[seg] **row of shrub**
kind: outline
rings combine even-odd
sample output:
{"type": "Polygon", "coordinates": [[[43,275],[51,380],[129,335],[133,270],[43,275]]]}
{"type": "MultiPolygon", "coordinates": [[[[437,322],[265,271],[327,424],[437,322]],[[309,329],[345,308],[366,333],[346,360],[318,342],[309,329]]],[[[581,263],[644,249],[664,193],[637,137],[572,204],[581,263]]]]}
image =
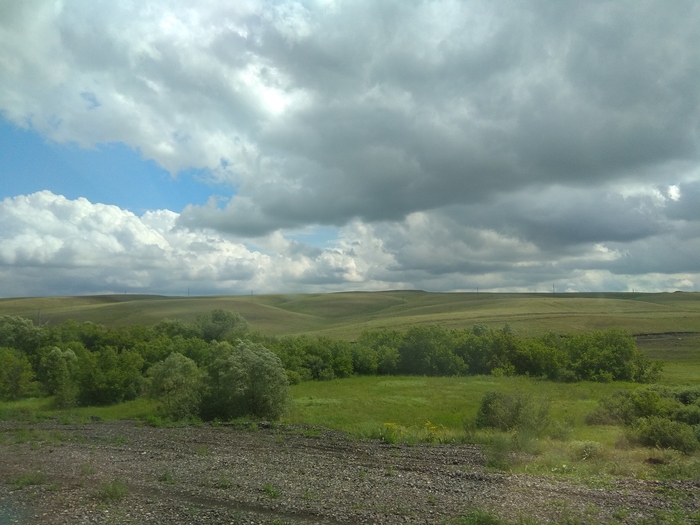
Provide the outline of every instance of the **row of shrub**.
{"type": "Polygon", "coordinates": [[[590,424],[600,424],[623,425],[627,430],[626,435],[632,442],[647,446],[674,449],[686,453],[691,453],[700,449],[700,387],[688,388],[671,388],[655,385],[630,391],[621,391],[601,400],[598,406],[587,418],[586,422],[590,424]]]}
{"type": "Polygon", "coordinates": [[[320,380],[357,374],[450,376],[457,375],[522,375],[566,382],[585,380],[606,382],[611,381],[653,382],[658,378],[662,365],[646,358],[636,346],[635,340],[630,334],[618,329],[562,336],[552,334],[534,338],[517,337],[507,326],[502,329],[489,329],[479,324],[470,329],[455,330],[434,326],[415,326],[404,332],[393,330],[364,331],[354,344],[322,337],[314,338],[303,336],[266,340],[265,344],[280,357],[293,382],[314,379],[320,380]]]}
{"type": "Polygon", "coordinates": [[[0,318],[0,399],[15,399],[27,396],[53,396],[56,407],[67,408],[78,405],[106,405],[133,399],[143,394],[158,398],[163,416],[173,419],[199,418],[204,419],[230,419],[245,415],[252,415],[267,419],[278,419],[289,403],[289,382],[280,358],[261,344],[242,339],[248,332],[247,322],[239,315],[219,310],[199,317],[191,324],[167,320],[151,328],[140,326],[118,329],[109,329],[90,323],[67,322],[56,327],[36,327],[30,320],[8,316],[0,318]]]}
{"type": "Polygon", "coordinates": [[[404,332],[392,330],[364,331],[356,342],[304,336],[276,338],[251,333],[247,322],[237,313],[215,310],[209,314],[198,316],[193,323],[166,319],[153,326],[109,328],[87,322],[68,321],[56,326],[36,326],[31,320],[10,316],[0,317],[0,399],[14,399],[29,395],[54,395],[58,406],[85,405],[105,405],[135,398],[145,391],[155,376],[149,372],[176,353],[186,359],[207,377],[198,381],[201,394],[197,399],[209,406],[217,404],[212,396],[207,397],[204,386],[213,390],[222,373],[211,368],[220,360],[222,352],[237,356],[252,345],[273,355],[290,383],[347,377],[355,374],[462,375],[470,374],[525,375],[563,381],[591,380],[598,381],[618,380],[644,382],[654,381],[660,370],[660,364],[644,357],[629,334],[619,330],[564,336],[549,335],[537,338],[518,337],[507,328],[491,329],[479,325],[463,330],[450,330],[435,326],[415,326],[404,332]]]}
{"type": "MultiPolygon", "coordinates": [[[[599,405],[585,418],[588,425],[621,425],[625,428],[624,436],[627,443],[656,448],[675,449],[687,455],[700,450],[700,387],[687,387],[671,388],[656,385],[628,391],[620,391],[600,400],[599,405]]],[[[504,453],[512,449],[522,449],[522,445],[535,438],[547,435],[556,439],[562,439],[549,415],[549,404],[547,400],[536,402],[530,396],[519,393],[510,394],[491,390],[482,399],[475,419],[464,422],[468,433],[472,428],[498,430],[506,435],[493,435],[492,452],[500,445],[504,453]]],[[[500,466],[507,458],[502,454],[495,453],[493,466],[500,466]]],[[[592,442],[587,442],[592,446],[597,446],[592,442]]]]}

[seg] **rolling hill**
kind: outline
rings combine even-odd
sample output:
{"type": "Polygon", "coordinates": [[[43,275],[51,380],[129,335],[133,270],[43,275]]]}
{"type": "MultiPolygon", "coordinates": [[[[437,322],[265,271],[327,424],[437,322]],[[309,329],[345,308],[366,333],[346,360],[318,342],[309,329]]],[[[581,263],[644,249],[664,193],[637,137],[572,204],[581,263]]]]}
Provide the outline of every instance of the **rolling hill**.
{"type": "Polygon", "coordinates": [[[304,333],[349,339],[354,339],[364,329],[389,328],[402,330],[417,324],[437,324],[451,328],[466,328],[478,323],[498,327],[507,323],[520,334],[533,335],[549,331],[574,332],[621,327],[633,333],[700,332],[700,293],[615,293],[537,294],[433,293],[418,291],[383,291],[315,294],[237,296],[177,297],[149,295],[110,295],[0,299],[0,315],[19,315],[41,323],[58,324],[68,319],[93,322],[110,326],[140,324],[151,325],[167,317],[191,322],[198,315],[219,308],[240,312],[249,322],[254,330],[271,335],[295,335],[304,333]]]}

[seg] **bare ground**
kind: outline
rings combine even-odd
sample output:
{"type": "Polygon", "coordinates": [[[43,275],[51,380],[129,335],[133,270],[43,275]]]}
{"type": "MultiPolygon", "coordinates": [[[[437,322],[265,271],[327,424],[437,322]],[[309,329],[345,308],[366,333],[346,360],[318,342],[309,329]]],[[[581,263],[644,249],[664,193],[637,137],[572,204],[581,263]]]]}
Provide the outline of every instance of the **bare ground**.
{"type": "Polygon", "coordinates": [[[35,424],[8,422],[0,423],[0,523],[40,524],[121,524],[298,523],[351,524],[446,523],[473,508],[486,509],[512,521],[526,515],[541,522],[637,523],[646,518],[657,524],[660,515],[700,515],[700,482],[660,482],[625,479],[598,489],[576,481],[495,472],[487,470],[478,446],[439,445],[399,446],[373,441],[351,441],[340,433],[295,427],[271,427],[248,430],[224,426],[154,428],[127,421],[109,423],[65,424],[46,422],[35,424]],[[110,501],[108,489],[114,481],[122,482],[127,489],[123,499],[110,501]]]}

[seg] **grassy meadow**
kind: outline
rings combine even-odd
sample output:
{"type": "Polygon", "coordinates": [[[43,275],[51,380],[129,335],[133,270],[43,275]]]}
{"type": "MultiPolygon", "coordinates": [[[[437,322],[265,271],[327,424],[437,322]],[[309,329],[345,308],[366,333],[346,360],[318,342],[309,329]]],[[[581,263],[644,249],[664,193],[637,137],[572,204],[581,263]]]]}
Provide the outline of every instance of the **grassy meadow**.
{"type": "MultiPolygon", "coordinates": [[[[113,326],[156,323],[166,317],[191,321],[198,315],[219,308],[240,312],[258,333],[277,336],[306,334],[353,340],[365,329],[388,328],[402,330],[417,324],[436,324],[448,328],[467,328],[477,323],[496,328],[508,323],[517,335],[530,336],[549,332],[574,333],[620,327],[638,336],[638,346],[649,357],[666,361],[661,384],[668,386],[697,385],[700,378],[700,293],[630,294],[486,294],[466,293],[442,294],[413,291],[386,292],[222,297],[172,297],[138,296],[55,297],[0,300],[0,315],[19,315],[44,323],[60,323],[70,318],[113,326]]],[[[484,393],[491,391],[523,394],[536,404],[549,403],[552,422],[542,438],[518,444],[528,460],[508,464],[510,469],[551,474],[578,474],[584,476],[691,477],[700,475],[699,455],[683,456],[676,452],[626,447],[623,427],[587,425],[583,422],[600,400],[618,390],[638,388],[639,384],[578,382],[567,384],[523,377],[470,376],[466,377],[357,376],[329,381],[308,381],[292,386],[293,406],[282,422],[341,430],[357,438],[381,438],[391,442],[474,442],[494,446],[502,437],[496,431],[474,430],[472,424],[484,393]],[[644,461],[650,457],[662,457],[663,465],[657,468],[644,461]]],[[[65,411],[50,410],[50,399],[31,399],[0,405],[0,416],[24,411],[63,418],[145,418],[154,411],[153,402],[142,399],[107,407],[87,407],[65,411]]]]}
{"type": "Polygon", "coordinates": [[[23,298],[0,299],[0,315],[19,315],[39,322],[60,323],[68,319],[93,322],[110,326],[156,323],[165,318],[180,319],[190,322],[197,316],[218,308],[240,312],[255,330],[268,335],[321,335],[353,341],[363,329],[387,328],[402,330],[417,324],[438,325],[448,328],[463,328],[478,324],[499,328],[508,323],[518,335],[529,336],[549,332],[568,333],[621,327],[633,333],[700,332],[700,293],[669,293],[647,294],[625,293],[573,294],[430,293],[418,291],[387,291],[383,292],[353,292],[324,294],[181,297],[119,295],[100,296],[23,298]]]}

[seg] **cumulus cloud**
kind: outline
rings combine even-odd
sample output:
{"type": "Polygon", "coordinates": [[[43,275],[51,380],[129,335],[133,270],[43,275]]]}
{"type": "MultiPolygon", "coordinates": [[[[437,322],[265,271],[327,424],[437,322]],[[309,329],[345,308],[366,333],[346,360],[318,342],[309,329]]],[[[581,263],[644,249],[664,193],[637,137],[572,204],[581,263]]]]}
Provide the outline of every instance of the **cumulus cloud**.
{"type": "MultiPolygon", "coordinates": [[[[553,253],[551,245],[540,246],[517,233],[507,232],[497,223],[475,227],[465,224],[460,214],[415,212],[402,221],[365,222],[355,219],[339,230],[338,236],[322,248],[295,240],[278,232],[254,238],[237,237],[210,229],[191,230],[180,226],[177,213],[166,210],[149,211],[140,216],[114,206],[92,203],[84,199],[73,200],[46,191],[0,201],[0,274],[4,283],[3,295],[53,295],[104,292],[162,293],[183,295],[189,289],[198,294],[301,292],[392,289],[547,291],[554,282],[560,290],[641,289],[655,290],[673,288],[693,290],[699,281],[695,258],[700,248],[700,225],[686,220],[673,234],[604,243],[584,241],[553,253]]],[[[666,205],[665,199],[657,204],[660,210],[666,205]]]]}
{"type": "Polygon", "coordinates": [[[189,289],[198,294],[265,292],[314,290],[323,291],[329,286],[359,285],[371,289],[379,286],[365,281],[366,275],[358,270],[358,262],[349,251],[339,247],[320,249],[283,238],[279,233],[255,239],[258,249],[212,230],[192,231],[177,226],[178,214],[167,210],[150,211],[140,216],[114,206],[91,203],[85,199],[69,200],[46,190],[31,195],[5,199],[0,204],[0,221],[4,225],[0,235],[0,271],[4,284],[3,295],[53,294],[96,292],[141,292],[183,294],[189,289]]]}
{"type": "Polygon", "coordinates": [[[208,291],[316,287],[391,287],[531,289],[556,279],[570,287],[626,289],[634,276],[649,274],[646,286],[698,286],[693,256],[697,249],[700,190],[700,4],[694,1],[502,2],[440,0],[415,2],[285,1],[115,3],[98,1],[48,2],[33,0],[0,4],[0,109],[11,122],[37,130],[52,140],[87,147],[110,142],[123,142],[177,175],[182,169],[201,168],[230,192],[203,205],[136,216],[117,208],[40,193],[3,202],[2,267],[92,267],[96,283],[175,290],[156,276],[168,273],[170,282],[208,283],[208,291]],[[339,231],[333,247],[315,248],[289,240],[291,229],[333,226],[339,231]]]}

